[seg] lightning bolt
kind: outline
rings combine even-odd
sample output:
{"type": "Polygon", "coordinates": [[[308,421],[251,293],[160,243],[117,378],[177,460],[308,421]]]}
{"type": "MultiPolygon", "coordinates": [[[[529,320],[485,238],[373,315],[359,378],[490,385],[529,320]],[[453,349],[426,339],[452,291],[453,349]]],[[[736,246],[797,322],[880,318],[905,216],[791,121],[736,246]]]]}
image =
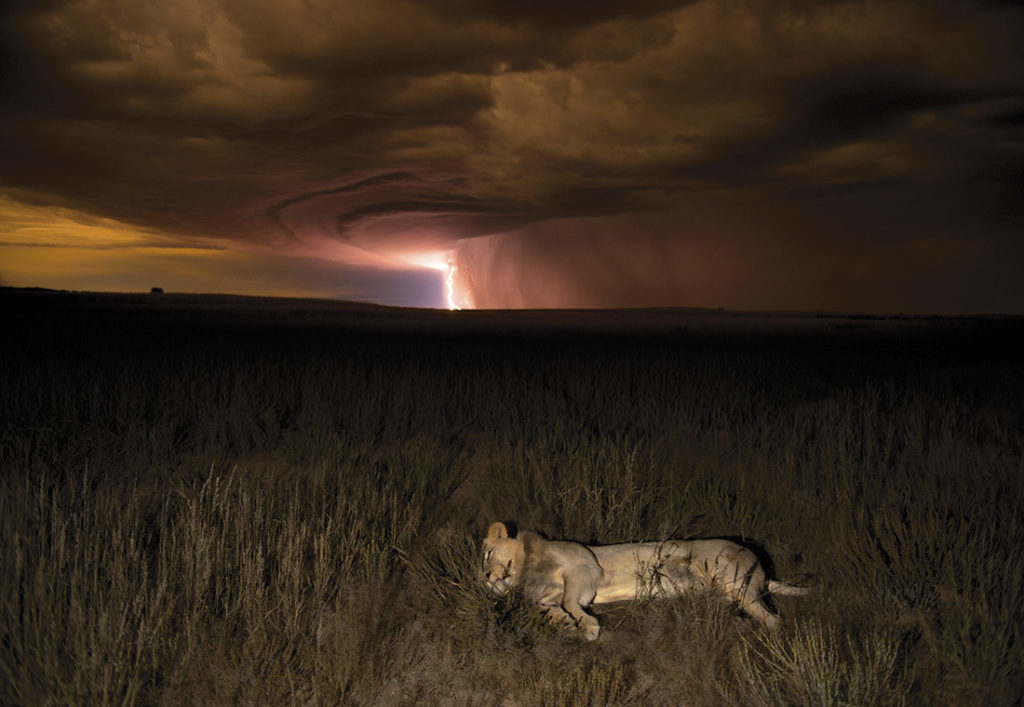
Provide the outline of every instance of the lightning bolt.
{"type": "Polygon", "coordinates": [[[457,268],[451,256],[449,256],[446,261],[447,270],[445,279],[446,287],[446,298],[449,310],[459,310],[462,308],[457,304],[454,290],[455,286],[454,281],[457,268]]]}
{"type": "Polygon", "coordinates": [[[458,266],[450,253],[446,259],[446,274],[445,278],[446,290],[446,300],[449,310],[461,310],[465,308],[472,308],[472,303],[468,296],[464,294],[460,297],[457,291],[457,286],[456,279],[458,270],[458,266]]]}

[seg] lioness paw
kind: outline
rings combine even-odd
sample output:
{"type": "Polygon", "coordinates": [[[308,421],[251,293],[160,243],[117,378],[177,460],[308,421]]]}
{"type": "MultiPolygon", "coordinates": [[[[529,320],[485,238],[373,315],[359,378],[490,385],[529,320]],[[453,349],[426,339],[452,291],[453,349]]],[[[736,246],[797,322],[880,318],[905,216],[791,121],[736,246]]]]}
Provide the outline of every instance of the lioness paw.
{"type": "Polygon", "coordinates": [[[598,620],[591,616],[585,616],[580,622],[579,626],[583,634],[583,637],[588,641],[592,641],[596,640],[600,632],[600,626],[598,620]]]}

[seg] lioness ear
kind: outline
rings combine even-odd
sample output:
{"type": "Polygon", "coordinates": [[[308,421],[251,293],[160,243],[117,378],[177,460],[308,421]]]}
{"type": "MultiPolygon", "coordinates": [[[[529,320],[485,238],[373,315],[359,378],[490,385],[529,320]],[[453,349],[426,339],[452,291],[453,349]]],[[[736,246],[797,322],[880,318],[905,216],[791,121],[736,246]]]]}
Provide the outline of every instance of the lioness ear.
{"type": "Polygon", "coordinates": [[[488,540],[499,540],[508,538],[508,531],[505,525],[500,522],[495,522],[489,527],[488,534],[488,540]]]}

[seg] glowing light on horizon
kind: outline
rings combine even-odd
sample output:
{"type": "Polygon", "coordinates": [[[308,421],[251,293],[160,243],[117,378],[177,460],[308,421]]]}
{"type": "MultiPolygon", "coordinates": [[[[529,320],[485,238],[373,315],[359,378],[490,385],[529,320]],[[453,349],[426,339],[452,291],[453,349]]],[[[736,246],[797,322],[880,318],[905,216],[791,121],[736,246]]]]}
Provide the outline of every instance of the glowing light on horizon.
{"type": "Polygon", "coordinates": [[[453,311],[475,308],[469,292],[461,285],[465,281],[459,274],[459,267],[455,258],[454,251],[423,251],[403,253],[397,256],[397,260],[418,267],[427,268],[444,272],[443,282],[445,307],[453,311]]]}

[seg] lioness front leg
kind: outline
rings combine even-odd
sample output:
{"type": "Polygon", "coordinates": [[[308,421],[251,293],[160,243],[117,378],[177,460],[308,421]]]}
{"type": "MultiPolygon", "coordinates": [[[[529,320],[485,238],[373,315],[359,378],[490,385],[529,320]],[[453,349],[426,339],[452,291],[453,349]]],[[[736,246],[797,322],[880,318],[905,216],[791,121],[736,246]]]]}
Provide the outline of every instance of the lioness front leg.
{"type": "Polygon", "coordinates": [[[600,630],[599,622],[596,618],[577,605],[574,613],[561,606],[551,605],[544,607],[544,613],[547,619],[553,623],[578,628],[586,640],[593,641],[598,637],[600,630]]]}
{"type": "Polygon", "coordinates": [[[576,622],[574,618],[559,605],[552,604],[543,607],[543,614],[551,623],[564,626],[575,626],[576,622]]]}
{"type": "Polygon", "coordinates": [[[600,631],[600,626],[597,618],[587,612],[584,607],[589,605],[595,597],[596,589],[591,582],[581,581],[576,578],[567,578],[561,607],[573,618],[575,623],[583,633],[584,638],[588,641],[596,640],[600,631]]]}
{"type": "Polygon", "coordinates": [[[597,618],[580,609],[576,618],[576,624],[582,632],[585,640],[590,641],[596,640],[600,632],[600,626],[597,618]]]}

